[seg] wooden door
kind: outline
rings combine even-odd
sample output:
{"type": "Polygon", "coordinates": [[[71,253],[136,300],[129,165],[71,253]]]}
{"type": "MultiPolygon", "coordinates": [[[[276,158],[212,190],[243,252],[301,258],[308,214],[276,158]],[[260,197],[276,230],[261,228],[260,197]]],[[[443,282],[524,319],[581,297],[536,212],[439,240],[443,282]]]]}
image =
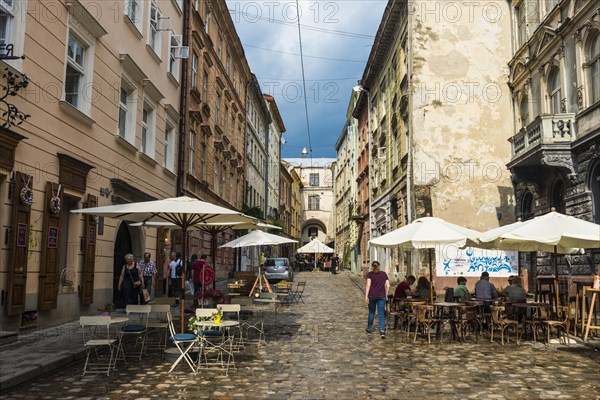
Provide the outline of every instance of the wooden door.
{"type": "Polygon", "coordinates": [[[57,299],[59,275],[59,271],[60,241],[63,239],[59,237],[60,227],[60,208],[55,207],[63,205],[61,189],[58,183],[47,182],[45,193],[44,215],[42,235],[40,272],[39,279],[39,286],[38,309],[43,311],[57,308],[57,299]]]}
{"type": "MultiPolygon", "coordinates": [[[[93,303],[94,278],[95,264],[96,240],[97,224],[96,217],[92,215],[85,215],[84,247],[83,257],[81,301],[83,305],[88,305],[93,303]]],[[[96,207],[97,205],[97,197],[88,193],[87,204],[87,208],[96,207]]]]}
{"type": "Polygon", "coordinates": [[[16,180],[13,195],[12,244],[11,243],[12,250],[9,263],[8,274],[8,290],[7,313],[10,316],[17,315],[25,311],[26,289],[29,237],[31,206],[24,203],[21,199],[21,192],[28,182],[30,190],[32,180],[31,176],[17,172],[15,175],[16,180]]]}

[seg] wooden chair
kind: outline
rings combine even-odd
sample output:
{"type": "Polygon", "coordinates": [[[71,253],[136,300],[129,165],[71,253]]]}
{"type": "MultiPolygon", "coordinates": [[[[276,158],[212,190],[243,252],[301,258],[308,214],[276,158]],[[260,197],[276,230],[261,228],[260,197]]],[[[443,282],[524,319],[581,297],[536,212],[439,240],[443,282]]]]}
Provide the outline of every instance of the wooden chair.
{"type": "MultiPolygon", "coordinates": [[[[504,346],[504,332],[508,327],[512,326],[515,331],[516,343],[519,344],[519,322],[514,320],[506,319],[504,315],[505,307],[501,306],[495,306],[491,305],[490,308],[491,315],[490,338],[490,342],[493,342],[493,336],[495,327],[496,328],[500,329],[501,337],[501,345],[504,346]]],[[[509,342],[508,335],[507,337],[507,342],[509,342]]]]}
{"type": "Polygon", "coordinates": [[[426,305],[427,302],[424,299],[423,301],[413,302],[407,302],[407,310],[405,315],[405,319],[407,326],[406,330],[407,336],[407,341],[411,334],[411,324],[414,322],[416,325],[417,315],[417,307],[419,306],[426,305]]]}
{"type": "Polygon", "coordinates": [[[478,317],[478,311],[477,306],[460,306],[457,311],[455,323],[457,327],[458,332],[460,336],[461,343],[465,342],[467,329],[470,327],[471,328],[475,338],[475,342],[477,343],[477,336],[481,331],[481,322],[478,317]]]}
{"type": "Polygon", "coordinates": [[[542,327],[545,321],[549,319],[550,317],[549,309],[543,308],[536,308],[533,314],[531,319],[527,319],[523,321],[525,330],[528,325],[531,330],[534,344],[537,342],[538,332],[542,327]]]}
{"type": "Polygon", "coordinates": [[[415,342],[417,337],[418,331],[420,326],[425,328],[427,332],[428,338],[428,343],[431,343],[431,327],[440,321],[434,317],[434,307],[431,305],[417,305],[416,308],[416,323],[414,335],[413,342],[415,342]]]}
{"type": "Polygon", "coordinates": [[[561,328],[562,330],[562,337],[568,347],[569,343],[568,332],[570,328],[570,320],[572,308],[570,303],[568,306],[563,306],[559,307],[558,320],[547,320],[543,321],[544,326],[546,324],[547,336],[546,344],[549,344],[551,332],[552,328],[557,328],[557,332],[560,340],[561,328]]]}

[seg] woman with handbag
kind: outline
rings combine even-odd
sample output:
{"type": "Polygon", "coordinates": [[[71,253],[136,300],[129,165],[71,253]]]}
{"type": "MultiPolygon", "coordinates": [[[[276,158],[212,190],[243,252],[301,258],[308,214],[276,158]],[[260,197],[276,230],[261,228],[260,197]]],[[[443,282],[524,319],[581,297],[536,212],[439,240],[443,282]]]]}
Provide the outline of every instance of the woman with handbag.
{"type": "Polygon", "coordinates": [[[141,289],[144,288],[144,284],[140,267],[134,261],[134,257],[131,253],[130,254],[125,255],[125,264],[122,269],[119,280],[118,287],[119,290],[122,294],[126,304],[139,304],[139,294],[141,289]]]}

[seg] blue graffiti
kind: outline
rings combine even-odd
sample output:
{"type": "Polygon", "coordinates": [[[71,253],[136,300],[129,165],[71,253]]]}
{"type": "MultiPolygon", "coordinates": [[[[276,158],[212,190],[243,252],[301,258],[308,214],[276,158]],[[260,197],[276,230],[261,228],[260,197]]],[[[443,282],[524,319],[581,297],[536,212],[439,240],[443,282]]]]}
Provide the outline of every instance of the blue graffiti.
{"type": "Polygon", "coordinates": [[[494,272],[496,273],[505,270],[509,273],[513,273],[513,269],[511,266],[509,257],[505,256],[503,257],[469,257],[468,262],[469,267],[467,272],[494,272]]]}
{"type": "Polygon", "coordinates": [[[445,275],[448,276],[451,270],[450,264],[451,260],[448,259],[444,259],[443,262],[443,267],[445,275]]]}
{"type": "Polygon", "coordinates": [[[472,247],[468,247],[466,250],[465,254],[470,257],[473,256],[474,252],[473,248],[472,247]]]}

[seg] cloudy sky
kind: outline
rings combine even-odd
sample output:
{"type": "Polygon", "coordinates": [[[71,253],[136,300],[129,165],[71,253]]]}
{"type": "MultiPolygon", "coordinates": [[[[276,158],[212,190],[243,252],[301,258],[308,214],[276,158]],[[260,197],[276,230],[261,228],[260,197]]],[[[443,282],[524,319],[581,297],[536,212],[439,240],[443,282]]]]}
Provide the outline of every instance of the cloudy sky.
{"type": "MultiPolygon", "coordinates": [[[[335,143],[345,123],[345,115],[352,88],[361,77],[387,1],[377,0],[313,1],[299,1],[302,42],[310,135],[313,157],[335,157],[335,143]]],[[[253,73],[258,77],[263,92],[274,96],[287,129],[282,147],[282,158],[298,158],[303,147],[309,148],[309,139],[305,109],[305,92],[303,87],[296,5],[296,1],[264,1],[228,0],[227,3],[253,73]]]]}

